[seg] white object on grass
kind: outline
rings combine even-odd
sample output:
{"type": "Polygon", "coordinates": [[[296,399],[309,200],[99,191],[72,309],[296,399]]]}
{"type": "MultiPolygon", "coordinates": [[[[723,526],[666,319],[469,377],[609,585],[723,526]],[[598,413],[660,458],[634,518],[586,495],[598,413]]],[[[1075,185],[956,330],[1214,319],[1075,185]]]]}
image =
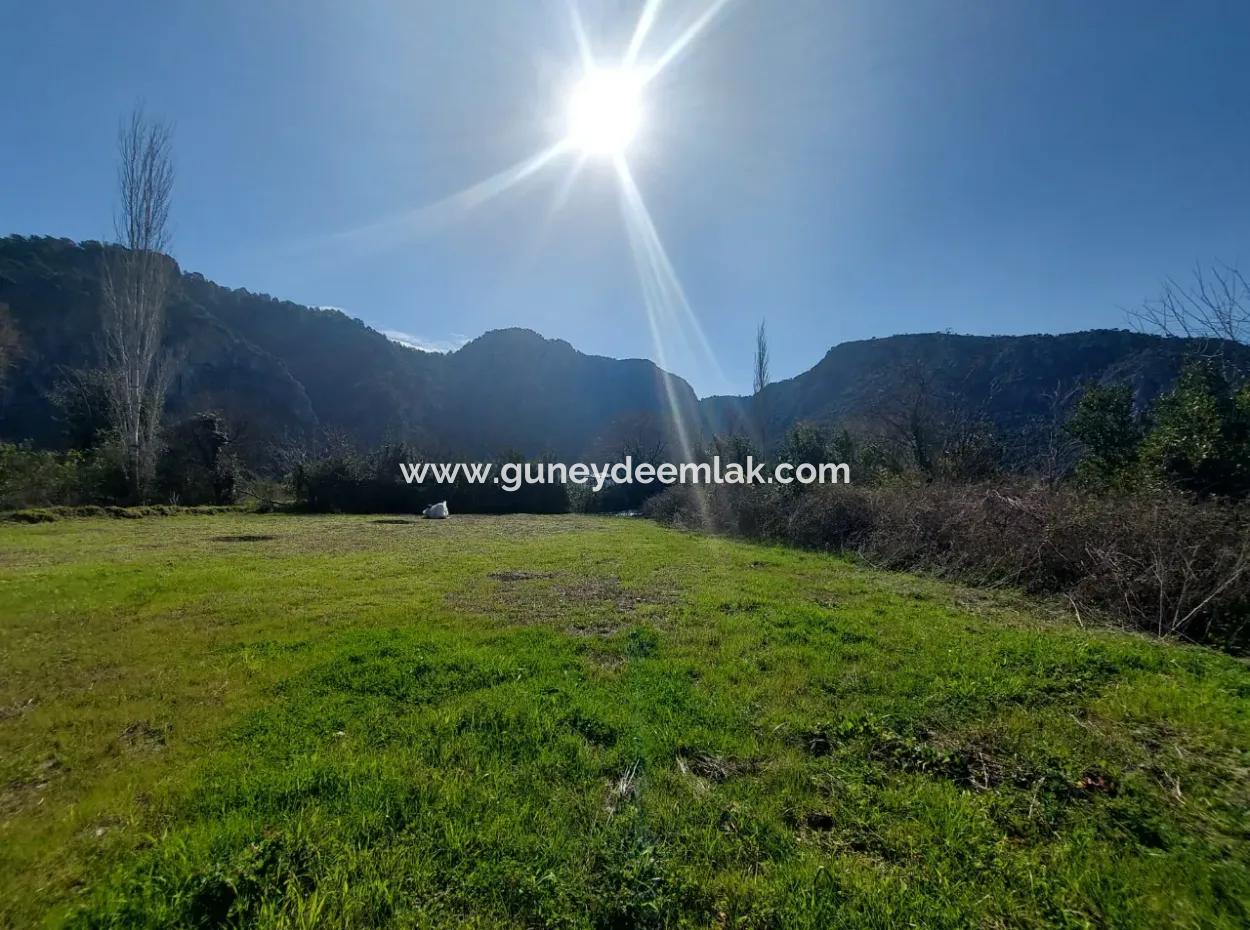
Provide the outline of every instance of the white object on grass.
{"type": "Polygon", "coordinates": [[[450,515],[446,501],[442,501],[431,505],[424,509],[423,514],[424,518],[437,519],[445,519],[450,515]]]}

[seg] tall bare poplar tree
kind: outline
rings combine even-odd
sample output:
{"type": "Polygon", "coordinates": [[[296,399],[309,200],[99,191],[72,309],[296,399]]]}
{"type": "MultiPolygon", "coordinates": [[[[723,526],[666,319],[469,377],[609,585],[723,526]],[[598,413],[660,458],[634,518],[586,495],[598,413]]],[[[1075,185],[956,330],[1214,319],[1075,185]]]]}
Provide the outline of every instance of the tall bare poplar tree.
{"type": "Polygon", "coordinates": [[[117,245],[107,251],[103,267],[102,364],[112,425],[124,445],[126,474],[133,497],[142,498],[154,470],[160,421],[172,368],[162,348],[165,311],[173,282],[174,267],[164,253],[169,244],[169,218],[174,173],[170,153],[170,131],[163,122],[150,120],[139,107],[120,125],[118,181],[120,200],[115,218],[117,245]]]}
{"type": "Polygon", "coordinates": [[[753,367],[753,402],[761,446],[761,453],[767,455],[767,440],[768,412],[765,406],[766,402],[763,392],[770,382],[770,357],[765,324],[762,320],[758,327],[756,337],[756,346],[753,367]]]}

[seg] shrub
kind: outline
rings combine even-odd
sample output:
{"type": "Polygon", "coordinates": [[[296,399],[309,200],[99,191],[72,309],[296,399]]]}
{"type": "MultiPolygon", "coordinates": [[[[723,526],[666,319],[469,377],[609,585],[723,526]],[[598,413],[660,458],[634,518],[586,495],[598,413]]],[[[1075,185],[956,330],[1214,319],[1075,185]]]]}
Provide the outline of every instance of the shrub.
{"type": "Polygon", "coordinates": [[[362,453],[344,443],[332,442],[320,453],[296,464],[290,478],[292,492],[298,505],[304,509],[315,512],[365,513],[370,512],[414,512],[428,503],[415,489],[403,483],[399,470],[400,461],[412,461],[417,454],[403,444],[390,444],[368,453],[362,453]]]}
{"type": "Polygon", "coordinates": [[[828,486],[789,496],[768,486],[671,489],[648,504],[647,514],[665,522],[817,549],[855,552],[882,568],[925,571],[977,585],[1014,587],[1031,594],[1062,596],[1081,616],[1102,615],[1161,636],[1183,636],[1240,648],[1246,646],[1250,595],[1250,508],[1168,495],[1110,496],[1033,484],[893,484],[874,487],[828,486]]]}
{"type": "Polygon", "coordinates": [[[0,509],[38,508],[61,505],[67,506],[116,501],[124,492],[124,483],[120,465],[108,446],[92,450],[60,453],[0,442],[0,509]]]}
{"type": "Polygon", "coordinates": [[[1084,454],[1076,466],[1076,477],[1081,484],[1092,489],[1122,488],[1128,484],[1137,465],[1139,447],[1142,437],[1142,428],[1134,409],[1131,388],[1126,384],[1092,386],[1082,396],[1066,426],[1066,431],[1084,446],[1084,454]]]}
{"type": "Polygon", "coordinates": [[[193,415],[165,431],[162,437],[164,448],[157,468],[157,488],[160,499],[186,504],[229,504],[235,501],[239,467],[233,452],[231,439],[222,418],[211,411],[193,415]]]}
{"type": "Polygon", "coordinates": [[[1215,365],[1196,360],[1187,365],[1170,391],[1158,399],[1146,424],[1134,411],[1129,385],[1093,386],[1085,392],[1065,429],[1083,445],[1084,453],[1075,470],[1078,483],[1089,489],[1121,492],[1144,484],[1156,490],[1173,489],[1196,496],[1243,498],[1250,496],[1250,383],[1236,390],[1215,365]]]}
{"type": "Polygon", "coordinates": [[[1250,384],[1235,393],[1218,369],[1211,365],[1191,364],[1181,375],[1173,389],[1158,400],[1154,410],[1154,426],[1141,446],[1142,477],[1158,486],[1172,486],[1193,494],[1244,497],[1250,494],[1250,384]]]}

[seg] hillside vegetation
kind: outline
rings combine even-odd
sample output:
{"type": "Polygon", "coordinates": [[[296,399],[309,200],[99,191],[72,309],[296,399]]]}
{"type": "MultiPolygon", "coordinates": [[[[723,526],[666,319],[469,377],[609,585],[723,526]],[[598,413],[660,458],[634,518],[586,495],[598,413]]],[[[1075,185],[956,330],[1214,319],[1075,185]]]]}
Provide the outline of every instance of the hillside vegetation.
{"type": "MultiPolygon", "coordinates": [[[[1070,409],[1085,384],[1125,382],[1144,409],[1174,382],[1197,341],[1107,330],[1059,335],[977,337],[935,333],[892,337],[837,345],[811,370],[767,386],[759,398],[712,397],[699,402],[688,383],[644,360],[621,360],[585,355],[565,342],[520,329],[492,330],[447,356],[421,352],[396,343],[339,310],[313,308],[215,284],[196,273],[182,273],[167,315],[166,341],[178,363],[166,413],[169,425],[206,410],[219,414],[246,465],[272,467],[273,446],[306,446],[322,433],[340,434],[363,448],[397,438],[448,454],[487,456],[506,453],[551,454],[569,461],[602,452],[602,441],[646,417],[676,454],[672,415],[675,406],[694,445],[735,431],[755,435],[760,419],[774,442],[801,421],[869,429],[911,413],[923,398],[926,416],[981,418],[1011,436],[1036,437],[1070,409]]],[[[11,236],[0,239],[0,305],[7,304],[15,345],[0,408],[0,440],[67,448],[89,445],[91,411],[66,412],[66,376],[96,365],[103,245],[62,239],[11,236]]],[[[1233,345],[1228,351],[1250,361],[1250,348],[1233,345]]]]}
{"type": "MultiPolygon", "coordinates": [[[[447,356],[404,347],[339,310],[307,307],[240,289],[228,289],[190,272],[182,275],[167,311],[166,343],[178,362],[165,417],[170,423],[205,410],[220,414],[248,464],[261,466],[274,445],[303,446],[324,433],[340,434],[363,447],[396,437],[463,454],[495,454],[510,450],[556,453],[571,458],[583,452],[621,415],[667,416],[671,388],[687,423],[698,421],[697,401],[690,386],[647,361],[608,359],[581,354],[564,342],[519,329],[494,330],[447,356]]],[[[84,446],[55,396],[69,373],[96,365],[103,245],[56,238],[0,237],[0,304],[8,304],[19,344],[0,408],[0,438],[49,446],[84,446]]]]}
{"type": "Polygon", "coordinates": [[[39,525],[0,524],[0,767],[0,925],[100,927],[1101,927],[1242,928],[1250,918],[1250,669],[1226,654],[1083,628],[989,594],[906,575],[876,572],[834,557],[676,532],[645,521],[567,516],[456,518],[446,522],[343,516],[180,515],[148,520],[70,519],[39,525]]]}

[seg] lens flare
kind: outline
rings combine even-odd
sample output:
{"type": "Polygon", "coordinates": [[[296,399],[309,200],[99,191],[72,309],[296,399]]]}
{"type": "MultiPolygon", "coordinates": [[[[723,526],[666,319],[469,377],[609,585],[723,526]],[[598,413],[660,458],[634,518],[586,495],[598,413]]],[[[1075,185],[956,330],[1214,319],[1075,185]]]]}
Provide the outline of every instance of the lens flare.
{"type": "MultiPolygon", "coordinates": [[[[567,100],[567,126],[564,137],[542,150],[431,205],[342,234],[354,238],[368,234],[391,241],[399,228],[413,229],[473,210],[532,179],[560,156],[573,155],[576,159],[551,205],[546,222],[563,206],[583,165],[592,157],[614,165],[624,225],[637,271],[669,416],[683,461],[693,461],[701,444],[699,420],[669,372],[669,347],[679,343],[702,354],[704,361],[724,377],[682,286],[625,157],[644,120],[643,92],[657,76],[685,54],[730,0],[709,0],[702,13],[654,58],[643,54],[665,0],[646,0],[622,58],[612,65],[598,64],[580,14],[577,0],[567,0],[582,76],[567,100]]],[[[707,502],[696,488],[695,503],[706,514],[707,502]]],[[[534,244],[542,240],[543,222],[531,239],[534,244]]]]}
{"type": "Polygon", "coordinates": [[[641,93],[642,81],[631,72],[596,70],[585,76],[574,89],[569,100],[568,115],[569,141],[578,148],[595,155],[614,156],[623,152],[635,136],[642,119],[641,93]]]}

